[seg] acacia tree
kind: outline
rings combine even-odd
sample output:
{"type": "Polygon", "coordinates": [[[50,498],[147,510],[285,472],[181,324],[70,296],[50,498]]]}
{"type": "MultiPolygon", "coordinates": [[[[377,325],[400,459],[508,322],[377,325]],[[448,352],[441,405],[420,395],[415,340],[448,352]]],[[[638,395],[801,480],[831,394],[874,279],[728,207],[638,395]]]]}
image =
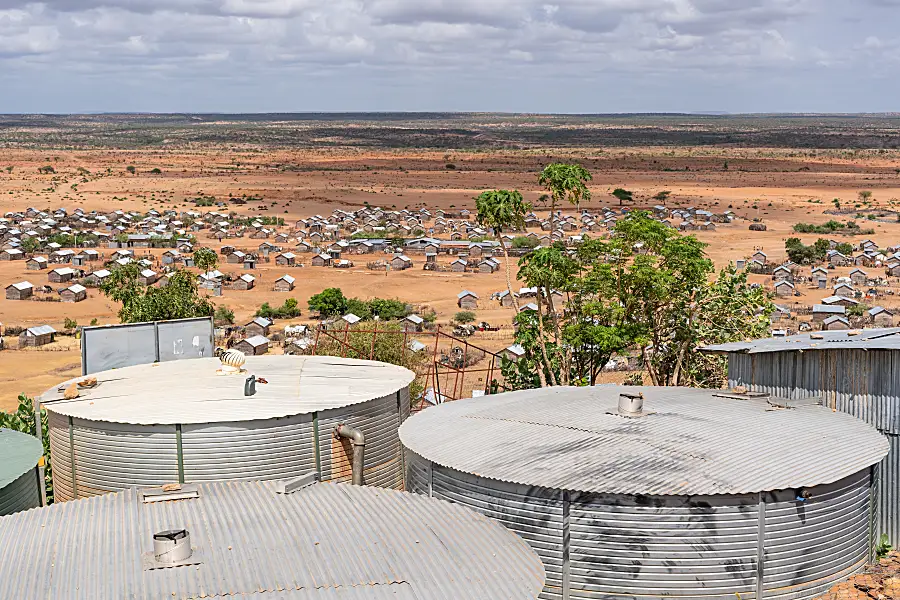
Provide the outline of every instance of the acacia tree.
{"type": "Polygon", "coordinates": [[[654,200],[661,203],[664,207],[671,193],[669,190],[662,190],[653,196],[654,200]]]}
{"type": "Polygon", "coordinates": [[[548,190],[551,207],[550,223],[551,227],[551,235],[555,230],[556,208],[559,203],[567,200],[578,209],[581,202],[589,200],[591,196],[590,191],[587,186],[587,182],[591,180],[592,176],[588,170],[577,164],[551,163],[544,168],[539,177],[539,184],[548,190]]]}
{"type": "Polygon", "coordinates": [[[505,271],[508,291],[517,313],[519,312],[518,302],[512,289],[509,254],[502,238],[502,234],[504,230],[512,231],[524,229],[525,225],[525,216],[531,209],[531,205],[523,200],[521,193],[516,190],[492,190],[483,192],[476,198],[477,222],[484,227],[489,229],[493,232],[499,243],[505,258],[505,271]]]}
{"type": "Polygon", "coordinates": [[[121,323],[129,323],[197,317],[214,315],[215,306],[206,298],[200,296],[197,284],[192,274],[184,270],[176,270],[170,274],[168,284],[162,287],[147,287],[139,284],[140,268],[135,262],[115,268],[100,286],[101,292],[109,298],[123,304],[118,314],[121,323]]]}
{"type": "Polygon", "coordinates": [[[627,190],[622,188],[617,188],[613,190],[612,195],[619,200],[619,205],[622,206],[626,202],[633,202],[633,192],[627,190]]]}
{"type": "Polygon", "coordinates": [[[634,211],[618,221],[608,240],[586,239],[571,256],[558,246],[548,248],[539,260],[529,256],[519,273],[528,285],[537,286],[540,294],[550,297],[549,290],[556,286],[566,299],[565,309],[558,317],[527,311],[519,316],[516,340],[527,352],[516,364],[506,363],[503,370],[511,387],[534,387],[544,380],[566,384],[593,384],[612,356],[630,351],[639,353],[653,385],[680,385],[719,386],[726,368],[720,358],[701,355],[694,350],[701,345],[765,336],[774,307],[767,292],[747,283],[746,275],[730,267],[715,275],[712,262],[706,256],[703,243],[653,219],[644,211],[634,211]],[[546,372],[542,379],[534,369],[546,372]],[[544,333],[551,327],[552,335],[544,333]]]}

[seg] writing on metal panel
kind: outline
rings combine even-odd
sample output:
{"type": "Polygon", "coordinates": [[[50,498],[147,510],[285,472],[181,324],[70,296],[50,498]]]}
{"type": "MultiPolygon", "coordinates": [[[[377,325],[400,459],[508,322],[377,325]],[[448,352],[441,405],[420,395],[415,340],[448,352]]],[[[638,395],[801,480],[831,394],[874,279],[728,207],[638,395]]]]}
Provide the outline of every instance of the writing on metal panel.
{"type": "Polygon", "coordinates": [[[212,317],[196,318],[83,328],[81,341],[82,359],[82,374],[86,375],[112,369],[135,365],[212,356],[214,352],[214,329],[212,317]]]}

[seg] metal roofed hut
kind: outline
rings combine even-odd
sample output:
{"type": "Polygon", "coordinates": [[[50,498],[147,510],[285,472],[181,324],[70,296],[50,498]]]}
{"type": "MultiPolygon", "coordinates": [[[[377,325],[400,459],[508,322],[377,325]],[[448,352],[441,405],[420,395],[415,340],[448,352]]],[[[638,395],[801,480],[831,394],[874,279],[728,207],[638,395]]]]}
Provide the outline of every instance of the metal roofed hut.
{"type": "Polygon", "coordinates": [[[138,600],[205,598],[238,598],[410,600],[534,600],[544,583],[544,572],[539,559],[526,543],[493,521],[462,507],[402,492],[339,484],[315,484],[292,491],[294,482],[216,482],[174,490],[132,489],[111,495],[59,504],[0,519],[0,539],[22,541],[0,545],[0,598],[102,599],[127,598],[138,600]]]}
{"type": "Polygon", "coordinates": [[[0,517],[39,506],[41,502],[41,488],[43,482],[37,467],[43,453],[41,442],[31,435],[8,429],[0,429],[0,501],[0,517]]]}
{"type": "Polygon", "coordinates": [[[403,483],[398,427],[410,412],[409,385],[415,375],[405,368],[372,361],[316,356],[247,356],[244,375],[217,375],[221,363],[216,357],[138,365],[95,373],[99,385],[81,390],[79,399],[66,400],[62,391],[84,378],[73,379],[49,390],[40,398],[48,415],[55,498],[64,501],[111,492],[134,486],[150,486],[176,482],[196,483],[217,480],[273,480],[308,471],[319,471],[322,480],[350,480],[354,451],[348,439],[335,439],[334,432],[339,423],[355,427],[365,435],[364,480],[374,486],[400,488],[403,483]],[[254,382],[255,394],[247,395],[250,375],[267,380],[254,382]]]}
{"type": "Polygon", "coordinates": [[[891,448],[889,456],[879,467],[877,532],[886,534],[894,545],[900,545],[900,328],[845,331],[824,331],[784,337],[732,343],[706,347],[702,351],[728,355],[728,387],[743,387],[750,391],[766,393],[793,399],[818,398],[827,407],[856,416],[870,424],[886,435],[891,448]]]}
{"type": "Polygon", "coordinates": [[[528,541],[543,560],[547,573],[544,599],[699,598],[725,600],[756,598],[812,599],[839,580],[864,568],[873,550],[872,467],[887,453],[888,443],[873,428],[852,417],[812,404],[783,409],[773,399],[740,397],[710,390],[604,386],[588,388],[545,388],[458,401],[428,408],[405,421],[399,432],[406,450],[407,490],[461,503],[496,519],[528,541]]]}

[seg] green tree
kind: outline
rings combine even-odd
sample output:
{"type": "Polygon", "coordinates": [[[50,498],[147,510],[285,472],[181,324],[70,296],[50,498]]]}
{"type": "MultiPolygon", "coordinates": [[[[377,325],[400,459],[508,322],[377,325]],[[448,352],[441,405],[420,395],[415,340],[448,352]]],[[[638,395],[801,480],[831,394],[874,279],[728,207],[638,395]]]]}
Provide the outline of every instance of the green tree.
{"type": "Polygon", "coordinates": [[[200,269],[203,274],[214,270],[218,267],[218,255],[212,249],[206,248],[200,248],[193,253],[194,264],[200,269]]]}
{"type": "Polygon", "coordinates": [[[633,192],[631,192],[622,188],[617,188],[613,190],[612,195],[619,200],[619,205],[622,206],[626,202],[633,202],[633,192]]]}
{"type": "Polygon", "coordinates": [[[808,246],[804,245],[800,239],[792,236],[785,241],[785,248],[789,259],[796,264],[805,265],[813,264],[824,261],[830,248],[830,244],[827,239],[820,238],[812,245],[808,246]]]}
{"type": "Polygon", "coordinates": [[[538,301],[539,311],[522,311],[516,318],[516,340],[525,350],[525,355],[516,362],[504,362],[503,371],[512,387],[533,387],[544,384],[591,385],[613,355],[628,352],[640,354],[652,385],[681,385],[720,386],[726,368],[721,359],[696,353],[697,346],[766,335],[773,306],[766,290],[748,285],[745,275],[730,267],[715,274],[713,265],[705,253],[705,244],[655,220],[643,211],[633,211],[617,222],[608,239],[586,239],[572,256],[559,247],[540,249],[521,260],[520,276],[528,285],[538,287],[540,300],[547,298],[548,315],[543,312],[544,301],[538,301]],[[551,289],[562,293],[566,300],[565,310],[552,306],[551,289]]]}
{"type": "Polygon", "coordinates": [[[229,325],[234,324],[235,317],[234,312],[225,306],[218,306],[215,310],[213,317],[216,324],[227,324],[229,325]]]}
{"type": "Polygon", "coordinates": [[[658,202],[665,206],[666,202],[670,196],[671,192],[667,190],[664,190],[659,192],[653,196],[653,200],[658,202]]]}
{"type": "Polygon", "coordinates": [[[863,190],[858,192],[858,197],[860,202],[866,204],[869,202],[872,197],[873,193],[868,190],[863,190]]]}
{"type": "Polygon", "coordinates": [[[308,302],[309,310],[316,311],[324,318],[335,316],[340,316],[346,314],[348,301],[344,295],[340,288],[332,287],[334,288],[327,288],[318,294],[313,295],[308,302]]]}
{"type": "Polygon", "coordinates": [[[551,232],[555,231],[556,209],[557,205],[567,200],[578,208],[581,202],[589,200],[591,195],[586,183],[593,178],[588,170],[577,164],[551,163],[545,167],[539,176],[539,184],[545,188],[550,193],[549,198],[551,205],[550,223],[551,227],[551,232]]]}
{"type": "Polygon", "coordinates": [[[476,316],[474,312],[470,311],[459,311],[454,315],[453,319],[456,323],[463,324],[471,323],[476,320],[476,316]]]}
{"type": "MultiPolygon", "coordinates": [[[[16,412],[7,413],[0,410],[0,428],[9,429],[36,436],[34,400],[23,394],[19,394],[16,412]]],[[[40,414],[43,448],[45,476],[45,486],[48,504],[53,502],[53,490],[48,421],[47,411],[41,407],[40,414]]]]}
{"type": "Polygon", "coordinates": [[[118,315],[122,323],[129,323],[209,316],[214,314],[214,305],[206,298],[199,295],[198,287],[194,277],[189,271],[177,270],[170,274],[168,285],[161,287],[147,287],[139,284],[140,268],[135,262],[127,265],[118,267],[104,280],[100,287],[101,292],[112,300],[123,303],[118,315]]]}
{"type": "Polygon", "coordinates": [[[522,236],[518,236],[512,239],[511,244],[512,248],[519,249],[532,249],[538,246],[540,243],[539,239],[534,237],[522,236]]]}
{"type": "Polygon", "coordinates": [[[41,249],[41,244],[39,239],[35,237],[29,237],[22,240],[21,245],[21,249],[25,252],[30,254],[34,253],[41,249]]]}
{"type": "Polygon", "coordinates": [[[477,220],[479,224],[491,230],[499,242],[505,258],[505,271],[508,290],[511,296],[516,312],[518,312],[518,303],[512,289],[510,262],[508,251],[502,237],[503,230],[520,230],[525,228],[525,216],[531,209],[531,205],[523,200],[522,195],[516,190],[493,190],[481,193],[476,199],[477,220]]]}
{"type": "Polygon", "coordinates": [[[131,174],[134,175],[136,172],[136,167],[130,165],[126,167],[126,171],[131,174]]]}
{"type": "Polygon", "coordinates": [[[840,199],[836,198],[835,197],[832,201],[832,202],[837,210],[840,210],[841,206],[841,202],[840,199]]]}

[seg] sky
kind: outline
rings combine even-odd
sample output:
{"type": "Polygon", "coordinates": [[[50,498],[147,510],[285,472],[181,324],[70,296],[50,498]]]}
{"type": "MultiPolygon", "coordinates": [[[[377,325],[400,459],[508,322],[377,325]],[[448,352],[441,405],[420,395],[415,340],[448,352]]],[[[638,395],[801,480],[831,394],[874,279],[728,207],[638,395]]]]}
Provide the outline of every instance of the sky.
{"type": "Polygon", "coordinates": [[[456,111],[563,113],[671,112],[900,112],[900,0],[45,0],[0,0],[0,113],[163,112],[456,111]]]}

